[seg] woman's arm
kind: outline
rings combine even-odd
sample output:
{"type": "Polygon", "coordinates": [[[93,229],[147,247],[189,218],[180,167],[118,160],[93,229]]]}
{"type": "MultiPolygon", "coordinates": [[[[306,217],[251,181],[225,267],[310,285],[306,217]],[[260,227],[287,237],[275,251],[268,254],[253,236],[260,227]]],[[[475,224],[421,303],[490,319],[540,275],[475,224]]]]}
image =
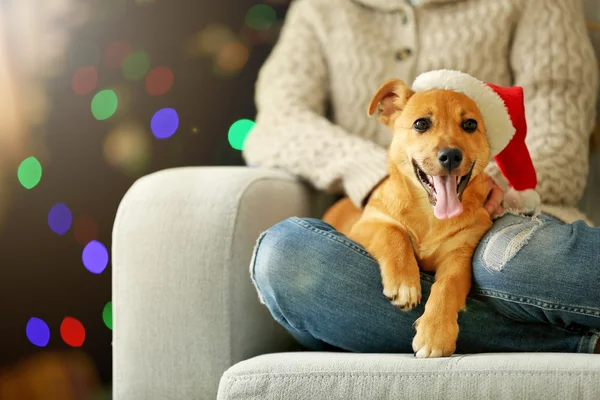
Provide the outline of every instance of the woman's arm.
{"type": "Polygon", "coordinates": [[[290,7],[278,42],[260,71],[256,89],[256,102],[258,111],[255,127],[248,137],[243,153],[247,163],[283,169],[308,181],[319,189],[335,192],[344,191],[356,206],[360,206],[373,187],[387,175],[385,149],[367,140],[353,136],[340,127],[331,123],[324,117],[326,97],[329,88],[327,64],[320,39],[311,21],[318,17],[306,0],[296,0],[290,7]]]}
{"type": "Polygon", "coordinates": [[[539,1],[523,0],[524,9],[513,40],[510,59],[516,85],[524,87],[526,114],[528,127],[527,142],[538,176],[538,191],[544,204],[554,204],[575,205],[584,191],[588,172],[589,142],[595,123],[596,105],[598,89],[598,64],[586,28],[582,0],[547,0],[539,1]]]}

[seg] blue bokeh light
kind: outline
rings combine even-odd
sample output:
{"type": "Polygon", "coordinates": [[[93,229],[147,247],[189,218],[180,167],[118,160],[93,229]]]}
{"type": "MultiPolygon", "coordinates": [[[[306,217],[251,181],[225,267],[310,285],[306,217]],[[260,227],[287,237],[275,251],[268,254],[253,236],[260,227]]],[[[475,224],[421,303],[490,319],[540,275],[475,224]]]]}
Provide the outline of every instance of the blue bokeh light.
{"type": "Polygon", "coordinates": [[[26,334],[31,343],[39,347],[46,347],[50,339],[50,330],[47,324],[42,320],[33,316],[29,320],[26,326],[26,334]]]}
{"type": "Polygon", "coordinates": [[[59,235],[63,235],[68,232],[71,226],[72,222],[72,214],[69,208],[65,204],[61,203],[56,203],[50,210],[48,214],[48,224],[51,230],[59,235]]]}
{"type": "Polygon", "coordinates": [[[98,241],[92,239],[85,247],[82,254],[82,260],[84,265],[87,270],[95,274],[100,274],[104,271],[108,264],[109,256],[108,251],[104,245],[98,241]]]}
{"type": "Polygon", "coordinates": [[[164,108],[157,111],[152,118],[151,123],[151,129],[155,137],[159,139],[166,139],[172,136],[177,130],[179,126],[179,118],[177,113],[175,109],[171,108],[164,108]]]}

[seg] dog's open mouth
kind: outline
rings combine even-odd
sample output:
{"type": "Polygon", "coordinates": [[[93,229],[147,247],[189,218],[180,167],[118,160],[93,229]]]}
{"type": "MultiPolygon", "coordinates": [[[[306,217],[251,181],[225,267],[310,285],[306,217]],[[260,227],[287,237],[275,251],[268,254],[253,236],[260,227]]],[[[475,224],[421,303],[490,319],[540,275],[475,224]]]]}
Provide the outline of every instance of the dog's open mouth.
{"type": "Polygon", "coordinates": [[[445,219],[452,218],[461,214],[463,210],[461,202],[463,194],[470,180],[475,163],[474,162],[468,173],[461,177],[454,175],[432,176],[426,174],[413,159],[413,165],[415,173],[428,195],[430,202],[434,208],[434,214],[439,219],[445,219]]]}

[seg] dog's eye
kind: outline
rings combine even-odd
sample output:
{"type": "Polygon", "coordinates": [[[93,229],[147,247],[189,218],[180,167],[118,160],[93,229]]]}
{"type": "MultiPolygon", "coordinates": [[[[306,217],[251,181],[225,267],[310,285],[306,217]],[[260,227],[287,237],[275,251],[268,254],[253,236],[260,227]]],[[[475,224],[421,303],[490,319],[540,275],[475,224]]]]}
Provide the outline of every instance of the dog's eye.
{"type": "Polygon", "coordinates": [[[413,125],[413,129],[418,132],[422,133],[427,131],[430,127],[430,121],[426,119],[422,118],[417,120],[416,120],[413,125]]]}
{"type": "Polygon", "coordinates": [[[472,119],[467,119],[469,120],[464,121],[462,125],[462,129],[467,132],[469,133],[473,133],[474,132],[477,130],[477,121],[472,119]]]}

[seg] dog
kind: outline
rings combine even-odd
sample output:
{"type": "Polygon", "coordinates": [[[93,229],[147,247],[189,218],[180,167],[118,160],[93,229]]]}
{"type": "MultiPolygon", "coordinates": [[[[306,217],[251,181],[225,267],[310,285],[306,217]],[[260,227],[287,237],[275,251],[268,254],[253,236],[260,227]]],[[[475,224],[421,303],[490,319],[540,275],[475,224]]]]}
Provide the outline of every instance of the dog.
{"type": "Polygon", "coordinates": [[[484,205],[490,189],[491,180],[484,170],[490,159],[490,148],[482,115],[475,102],[464,94],[449,90],[434,89],[414,93],[401,79],[392,79],[383,83],[373,96],[368,108],[369,117],[377,112],[377,120],[393,132],[393,137],[388,150],[388,175],[371,193],[362,212],[347,198],[343,198],[327,210],[322,219],[352,240],[362,245],[376,260],[380,267],[384,295],[396,306],[407,312],[421,303],[420,270],[435,272],[435,281],[421,317],[415,321],[416,333],[411,344],[417,358],[451,356],[455,351],[459,329],[458,322],[459,312],[464,309],[472,278],[471,264],[473,254],[482,237],[492,227],[492,220],[484,205]]]}

